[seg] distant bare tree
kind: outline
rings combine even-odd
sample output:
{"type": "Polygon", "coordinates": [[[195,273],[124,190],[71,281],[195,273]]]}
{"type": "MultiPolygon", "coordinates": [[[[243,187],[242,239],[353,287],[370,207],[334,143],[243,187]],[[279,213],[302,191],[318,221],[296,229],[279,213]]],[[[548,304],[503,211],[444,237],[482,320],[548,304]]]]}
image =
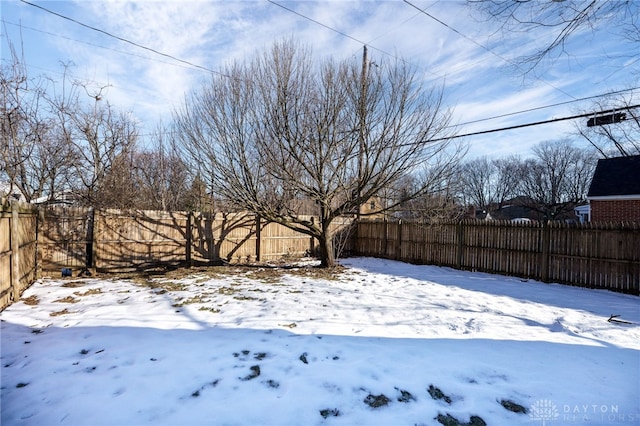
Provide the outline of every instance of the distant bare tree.
{"type": "Polygon", "coordinates": [[[189,174],[186,166],[180,155],[174,139],[169,136],[170,132],[166,128],[160,127],[154,132],[152,139],[153,149],[137,152],[134,156],[134,168],[140,187],[140,204],[141,208],[166,211],[187,210],[187,193],[189,189],[189,174]]]}
{"type": "Polygon", "coordinates": [[[472,205],[476,208],[489,212],[492,208],[499,209],[505,201],[516,196],[522,163],[518,157],[512,157],[493,159],[486,157],[479,157],[463,164],[459,170],[460,190],[466,203],[472,205]]]}
{"type": "Polygon", "coordinates": [[[212,194],[207,191],[207,184],[202,178],[200,174],[196,174],[190,181],[190,185],[185,193],[184,201],[184,210],[199,212],[213,213],[215,210],[214,200],[212,194]]]}
{"type": "MultiPolygon", "coordinates": [[[[518,62],[528,72],[537,67],[544,59],[567,52],[566,45],[570,38],[610,22],[609,33],[617,33],[621,41],[627,41],[633,44],[640,42],[640,3],[634,0],[553,0],[549,1],[527,0],[467,0],[471,7],[479,10],[485,15],[501,24],[502,32],[524,32],[537,28],[543,28],[552,34],[552,38],[545,46],[532,54],[521,57],[518,62]]],[[[640,60],[640,51],[636,45],[630,51],[635,61],[640,60]]]]}
{"type": "MultiPolygon", "coordinates": [[[[339,215],[356,213],[360,206],[383,190],[391,188],[401,179],[427,165],[448,147],[448,142],[429,142],[445,134],[449,115],[442,109],[440,92],[425,91],[418,83],[413,71],[401,62],[382,62],[376,67],[361,66],[359,62],[326,60],[315,67],[309,51],[289,41],[278,43],[249,62],[230,65],[207,86],[192,94],[174,118],[192,167],[212,182],[210,190],[225,201],[257,214],[266,220],[279,223],[318,239],[322,266],[333,266],[335,260],[331,224],[339,215]],[[298,210],[309,199],[317,205],[319,221],[314,222],[299,217],[298,210]]],[[[423,195],[431,185],[429,181],[391,198],[396,201],[384,208],[393,208],[400,203],[423,195]]]]}
{"type": "Polygon", "coordinates": [[[495,198],[494,193],[495,168],[494,168],[491,160],[487,157],[480,157],[464,163],[460,168],[459,175],[461,190],[464,200],[476,208],[484,210],[488,208],[495,198]]]}
{"type": "Polygon", "coordinates": [[[130,114],[116,111],[108,101],[104,100],[104,87],[93,90],[86,84],[75,81],[71,83],[69,89],[64,88],[67,83],[65,75],[61,92],[50,100],[60,128],[60,132],[73,156],[71,166],[73,179],[68,183],[81,204],[97,207],[110,207],[120,202],[116,199],[119,195],[102,187],[116,161],[120,161],[120,167],[124,167],[122,161],[129,161],[129,156],[134,149],[138,134],[137,126],[130,114]],[[91,100],[87,103],[81,99],[81,93],[86,93],[91,100]]]}
{"type": "Polygon", "coordinates": [[[137,209],[144,208],[144,200],[141,188],[142,186],[135,172],[135,164],[136,152],[125,151],[116,155],[105,170],[104,174],[92,190],[93,205],[102,208],[133,209],[137,209]]]}
{"type": "Polygon", "coordinates": [[[496,170],[495,189],[494,191],[495,197],[494,201],[499,209],[508,200],[516,196],[522,171],[522,161],[519,156],[514,155],[503,158],[498,158],[493,161],[496,170]]]}
{"type": "Polygon", "coordinates": [[[546,141],[536,145],[533,149],[535,157],[525,161],[520,182],[520,193],[525,206],[540,213],[545,220],[554,220],[571,211],[579,203],[586,200],[586,196],[597,161],[597,158],[592,151],[578,148],[568,139],[552,141],[546,141]]]}
{"type": "Polygon", "coordinates": [[[30,79],[23,60],[14,49],[13,44],[9,43],[11,62],[3,63],[0,73],[0,95],[2,99],[0,114],[0,129],[2,141],[0,148],[0,179],[8,181],[11,188],[18,191],[29,201],[41,196],[54,180],[51,161],[56,162],[58,149],[53,138],[53,122],[43,113],[47,104],[44,94],[46,89],[46,80],[42,78],[30,79]],[[52,156],[46,155],[48,150],[52,151],[52,156]]]}
{"type": "Polygon", "coordinates": [[[38,144],[34,145],[32,154],[25,163],[28,168],[29,174],[32,178],[32,182],[33,194],[39,196],[42,202],[53,200],[61,196],[64,191],[68,189],[68,182],[73,180],[71,171],[74,160],[74,156],[73,152],[63,138],[60,137],[59,130],[54,121],[50,120],[52,127],[47,130],[42,136],[38,144]]]}
{"type": "MultiPolygon", "coordinates": [[[[398,188],[390,192],[394,194],[400,194],[400,199],[404,201],[395,208],[391,215],[396,218],[419,221],[424,223],[433,224],[460,220],[466,212],[466,207],[464,203],[459,197],[461,190],[460,167],[451,163],[446,159],[442,162],[433,161],[432,166],[402,179],[394,186],[398,188]],[[411,194],[420,186],[427,184],[429,189],[417,197],[405,197],[406,193],[411,194]]],[[[461,155],[464,151],[464,146],[458,146],[461,155]]]]}

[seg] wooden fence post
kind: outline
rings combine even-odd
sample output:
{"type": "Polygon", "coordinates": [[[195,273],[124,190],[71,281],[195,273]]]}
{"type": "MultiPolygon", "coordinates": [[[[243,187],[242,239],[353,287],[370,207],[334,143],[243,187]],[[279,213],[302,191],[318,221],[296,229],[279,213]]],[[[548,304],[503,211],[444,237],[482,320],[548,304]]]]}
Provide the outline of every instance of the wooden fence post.
{"type": "Polygon", "coordinates": [[[43,251],[43,239],[42,237],[45,218],[44,210],[40,207],[36,211],[36,272],[35,280],[42,278],[42,268],[44,256],[43,251]]]}
{"type": "Polygon", "coordinates": [[[98,267],[98,239],[100,236],[99,226],[100,216],[99,211],[93,207],[92,211],[91,226],[91,267],[97,271],[98,267]]]}
{"type": "Polygon", "coordinates": [[[402,229],[402,220],[400,219],[398,220],[397,229],[397,235],[396,248],[395,252],[396,260],[401,260],[402,258],[402,240],[403,236],[402,229]]]}
{"type": "Polygon", "coordinates": [[[462,269],[463,260],[464,240],[464,229],[463,222],[462,220],[457,223],[457,239],[458,237],[457,245],[456,269],[462,269]]]}
{"type": "Polygon", "coordinates": [[[389,223],[386,217],[384,219],[384,234],[383,253],[383,257],[387,258],[388,256],[388,249],[387,251],[389,236],[388,237],[389,229],[388,231],[389,223]]]}
{"type": "Polygon", "coordinates": [[[541,257],[542,255],[541,263],[541,267],[540,278],[542,282],[549,282],[550,253],[550,227],[549,223],[544,223],[542,231],[542,238],[541,257]]]}
{"type": "Polygon", "coordinates": [[[11,202],[11,213],[12,213],[10,230],[11,252],[11,283],[14,302],[19,300],[20,296],[20,265],[19,234],[19,212],[17,202],[11,202]]]}
{"type": "Polygon", "coordinates": [[[261,220],[259,215],[256,215],[256,240],[255,251],[256,261],[259,262],[261,257],[261,220]]]}
{"type": "Polygon", "coordinates": [[[193,222],[193,212],[189,211],[187,215],[186,227],[185,234],[186,243],[185,254],[185,259],[187,267],[192,267],[192,244],[193,234],[192,230],[193,222]]]}

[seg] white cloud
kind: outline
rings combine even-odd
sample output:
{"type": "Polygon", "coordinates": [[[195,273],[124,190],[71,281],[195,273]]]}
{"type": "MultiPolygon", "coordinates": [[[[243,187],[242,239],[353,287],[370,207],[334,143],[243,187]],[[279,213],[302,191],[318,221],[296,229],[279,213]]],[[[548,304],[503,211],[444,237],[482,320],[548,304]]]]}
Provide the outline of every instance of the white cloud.
{"type": "MultiPolygon", "coordinates": [[[[139,44],[216,71],[231,60],[244,60],[278,39],[291,37],[312,48],[316,59],[331,55],[338,59],[362,57],[362,42],[370,44],[370,60],[377,61],[396,55],[415,65],[427,88],[444,83],[447,107],[455,107],[457,121],[462,122],[550,104],[572,99],[550,84],[577,98],[622,88],[636,81],[630,69],[624,68],[625,58],[608,56],[623,49],[604,38],[604,32],[578,34],[567,46],[573,57],[563,56],[525,78],[510,68],[508,62],[539,47],[553,35],[547,31],[503,34],[497,33],[495,23],[477,21],[469,17],[470,9],[465,1],[411,1],[449,27],[401,1],[277,1],[284,6],[361,41],[353,40],[266,1],[78,1],[72,2],[43,2],[41,6],[139,44]],[[491,47],[492,53],[477,45],[491,47]]],[[[155,127],[155,120],[165,116],[182,101],[185,93],[194,89],[209,77],[206,72],[115,39],[21,3],[3,2],[3,19],[44,30],[50,35],[25,29],[29,63],[44,70],[60,70],[58,61],[74,60],[73,74],[81,78],[111,85],[108,92],[109,101],[120,109],[133,110],[149,130],[155,127]]],[[[551,135],[558,132],[536,128],[524,133],[521,138],[538,141],[544,134],[551,135]]],[[[491,144],[508,150],[517,144],[495,143],[503,135],[491,135],[491,144]]],[[[554,108],[533,117],[562,115],[566,108],[554,108]]],[[[492,127],[520,121],[519,117],[485,123],[492,127]]],[[[484,138],[470,138],[472,145],[482,145],[484,138]]],[[[479,130],[481,124],[468,127],[479,130]]]]}

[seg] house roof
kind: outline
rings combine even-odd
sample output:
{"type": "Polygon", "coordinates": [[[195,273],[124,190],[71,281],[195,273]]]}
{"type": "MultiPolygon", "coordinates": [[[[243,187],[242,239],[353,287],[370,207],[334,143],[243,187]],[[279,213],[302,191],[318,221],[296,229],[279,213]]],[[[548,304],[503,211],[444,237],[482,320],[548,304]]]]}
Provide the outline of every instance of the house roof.
{"type": "Polygon", "coordinates": [[[595,197],[603,197],[640,195],[640,155],[635,156],[600,159],[597,164],[587,196],[588,198],[595,197]]]}

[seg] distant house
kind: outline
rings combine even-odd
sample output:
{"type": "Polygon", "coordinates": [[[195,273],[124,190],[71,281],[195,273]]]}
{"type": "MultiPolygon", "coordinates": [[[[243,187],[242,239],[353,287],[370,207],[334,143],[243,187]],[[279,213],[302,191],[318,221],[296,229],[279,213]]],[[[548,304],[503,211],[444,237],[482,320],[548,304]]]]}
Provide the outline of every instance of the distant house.
{"type": "Polygon", "coordinates": [[[627,221],[640,222],[640,155],[627,157],[619,157],[599,160],[587,195],[591,208],[591,222],[616,222],[627,221]]]}
{"type": "Polygon", "coordinates": [[[574,213],[578,219],[579,224],[580,223],[589,223],[591,220],[591,207],[589,203],[585,204],[579,205],[574,208],[574,213]]]}
{"type": "Polygon", "coordinates": [[[0,197],[4,197],[11,200],[25,201],[24,197],[19,190],[8,182],[0,182],[0,197]]]}
{"type": "Polygon", "coordinates": [[[384,212],[381,211],[383,207],[383,200],[379,197],[371,197],[368,201],[361,205],[360,204],[359,212],[361,215],[365,215],[368,219],[384,219],[385,215],[384,212]]]}
{"type": "Polygon", "coordinates": [[[35,204],[44,205],[48,205],[52,206],[59,205],[63,206],[66,205],[73,205],[76,200],[74,194],[69,191],[61,191],[63,192],[58,192],[52,195],[48,195],[37,198],[32,200],[31,203],[35,204]]]}

